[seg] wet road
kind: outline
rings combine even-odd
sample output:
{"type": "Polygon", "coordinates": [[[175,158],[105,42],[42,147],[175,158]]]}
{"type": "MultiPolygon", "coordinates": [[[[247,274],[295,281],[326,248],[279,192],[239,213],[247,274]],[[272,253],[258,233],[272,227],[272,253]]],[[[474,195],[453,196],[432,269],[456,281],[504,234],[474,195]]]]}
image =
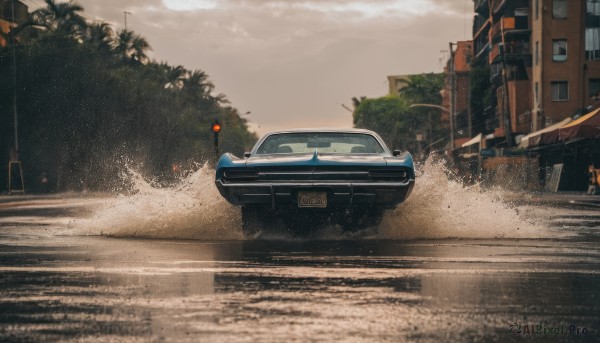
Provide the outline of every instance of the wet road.
{"type": "Polygon", "coordinates": [[[335,342],[412,341],[436,342],[491,341],[600,341],[600,213],[593,204],[554,203],[544,224],[554,234],[544,238],[487,238],[385,239],[378,236],[349,240],[344,237],[339,239],[203,240],[113,238],[79,231],[74,218],[89,215],[97,199],[21,199],[17,202],[1,198],[0,206],[0,341],[164,341],[245,342],[322,341],[335,342]]]}

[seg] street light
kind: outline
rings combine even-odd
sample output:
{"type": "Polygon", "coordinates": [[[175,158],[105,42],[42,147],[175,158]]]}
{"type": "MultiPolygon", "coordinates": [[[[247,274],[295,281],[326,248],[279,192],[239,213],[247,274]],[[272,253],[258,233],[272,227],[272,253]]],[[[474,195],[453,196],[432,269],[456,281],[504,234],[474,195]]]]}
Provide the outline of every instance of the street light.
{"type": "Polygon", "coordinates": [[[426,107],[439,109],[448,113],[450,113],[451,112],[447,109],[441,106],[433,104],[413,104],[409,105],[409,108],[416,107],[426,107]]]}
{"type": "MultiPolygon", "coordinates": [[[[431,104],[423,104],[417,103],[419,104],[413,104],[409,105],[409,108],[420,107],[433,108],[441,110],[449,114],[450,128],[450,132],[451,148],[453,151],[454,147],[454,123],[453,116],[450,110],[447,109],[439,105],[431,104]]],[[[429,114],[430,137],[430,143],[432,138],[431,135],[431,114],[429,114]]]]}
{"type": "Polygon", "coordinates": [[[123,11],[124,15],[124,28],[126,32],[127,30],[127,15],[132,15],[132,13],[128,11],[123,11]]]}

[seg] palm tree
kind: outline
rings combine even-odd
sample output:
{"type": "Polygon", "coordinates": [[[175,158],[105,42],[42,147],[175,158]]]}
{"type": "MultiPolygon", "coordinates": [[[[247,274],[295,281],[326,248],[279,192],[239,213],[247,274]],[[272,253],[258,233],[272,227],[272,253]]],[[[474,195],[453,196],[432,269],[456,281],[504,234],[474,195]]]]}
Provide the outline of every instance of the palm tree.
{"type": "Polygon", "coordinates": [[[111,52],[113,44],[114,37],[114,33],[111,26],[105,22],[101,22],[99,23],[95,23],[87,27],[86,32],[86,40],[97,48],[98,51],[105,53],[111,52]]]}
{"type": "Polygon", "coordinates": [[[120,30],[117,36],[113,48],[113,52],[119,57],[125,61],[135,62],[143,64],[149,60],[146,52],[152,49],[145,39],[132,31],[126,30],[120,30]]]}
{"type": "Polygon", "coordinates": [[[62,32],[68,36],[75,36],[75,38],[81,38],[79,37],[87,26],[86,19],[80,14],[84,11],[83,7],[71,1],[67,2],[58,3],[54,0],[45,0],[47,6],[36,10],[32,12],[31,17],[34,24],[38,26],[41,26],[50,31],[57,31],[62,32]]]}
{"type": "Polygon", "coordinates": [[[183,88],[188,72],[183,66],[179,65],[174,67],[167,65],[165,69],[167,82],[164,87],[166,89],[179,90],[183,88]]]}
{"type": "Polygon", "coordinates": [[[188,92],[189,94],[193,94],[203,97],[210,94],[214,89],[214,84],[208,80],[208,75],[204,71],[200,70],[193,70],[184,81],[184,87],[188,92]]]}

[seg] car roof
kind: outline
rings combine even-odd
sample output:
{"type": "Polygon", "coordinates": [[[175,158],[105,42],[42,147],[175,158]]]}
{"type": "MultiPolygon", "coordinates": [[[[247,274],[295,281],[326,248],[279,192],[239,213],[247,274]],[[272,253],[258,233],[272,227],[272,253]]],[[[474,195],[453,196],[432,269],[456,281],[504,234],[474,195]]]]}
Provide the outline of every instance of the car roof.
{"type": "Polygon", "coordinates": [[[338,128],[301,128],[297,129],[282,130],[269,132],[264,135],[257,141],[252,150],[252,153],[255,154],[259,146],[270,136],[279,134],[294,133],[339,133],[362,134],[367,134],[373,136],[380,144],[383,148],[388,154],[390,153],[389,149],[380,136],[375,132],[370,130],[364,129],[348,128],[344,129],[338,128]]]}
{"type": "Polygon", "coordinates": [[[299,128],[297,129],[280,130],[276,131],[269,132],[265,135],[279,134],[286,133],[302,133],[311,132],[320,133],[318,132],[327,133],[354,133],[373,134],[377,134],[370,130],[365,129],[347,128],[349,129],[331,128],[299,128]]]}

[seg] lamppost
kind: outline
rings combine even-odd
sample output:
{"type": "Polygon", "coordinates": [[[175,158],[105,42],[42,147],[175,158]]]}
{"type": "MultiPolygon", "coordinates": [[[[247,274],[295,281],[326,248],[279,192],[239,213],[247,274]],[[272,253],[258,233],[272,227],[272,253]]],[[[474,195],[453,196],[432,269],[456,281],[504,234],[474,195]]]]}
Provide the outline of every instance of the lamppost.
{"type": "MultiPolygon", "coordinates": [[[[441,110],[449,114],[450,128],[450,132],[451,148],[453,151],[454,147],[454,120],[453,115],[450,110],[447,109],[439,105],[431,104],[423,104],[417,103],[419,104],[413,104],[409,105],[409,108],[420,107],[433,108],[441,110]]],[[[430,143],[432,138],[431,135],[431,125],[432,127],[431,118],[431,114],[429,114],[430,139],[430,143]]]]}
{"type": "Polygon", "coordinates": [[[126,32],[127,29],[127,15],[132,15],[132,13],[128,11],[123,11],[124,15],[124,28],[126,32]]]}

